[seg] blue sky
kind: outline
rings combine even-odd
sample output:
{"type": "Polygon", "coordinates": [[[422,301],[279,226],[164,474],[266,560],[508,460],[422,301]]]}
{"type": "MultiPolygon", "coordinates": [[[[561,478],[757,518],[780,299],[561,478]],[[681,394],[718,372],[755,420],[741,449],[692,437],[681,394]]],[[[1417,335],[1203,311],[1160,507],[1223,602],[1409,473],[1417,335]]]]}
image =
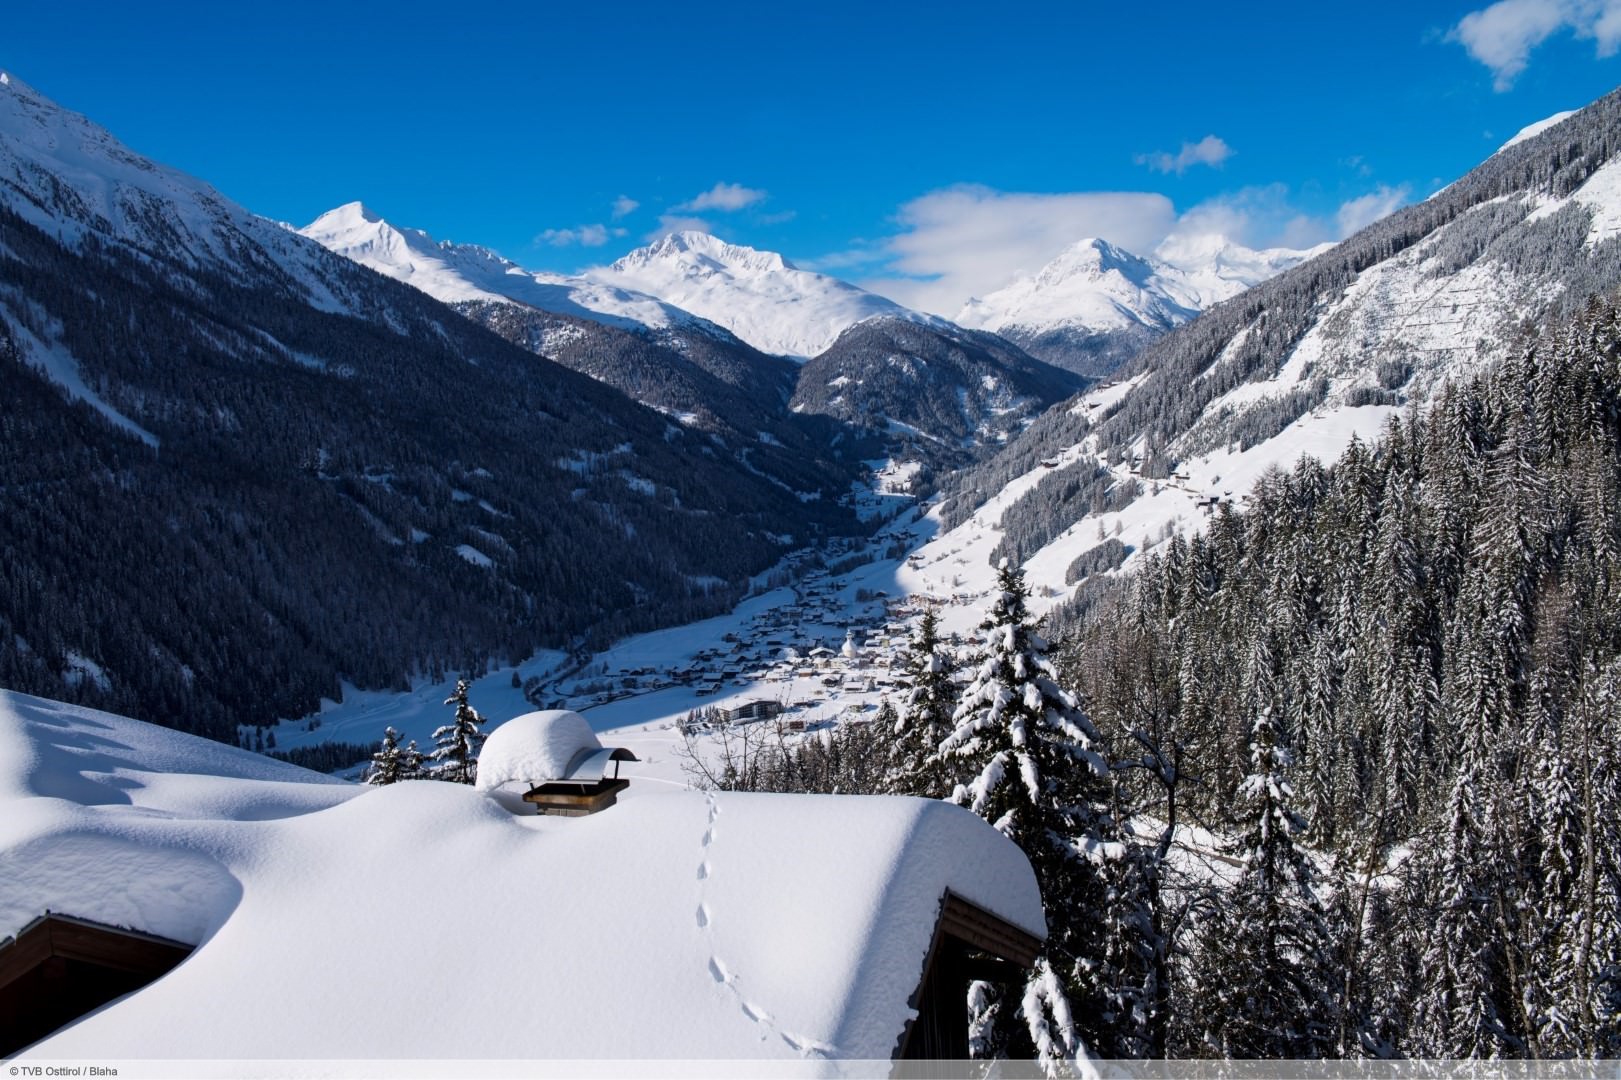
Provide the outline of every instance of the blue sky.
{"type": "Polygon", "coordinates": [[[135,149],[204,178],[256,212],[302,225],[332,206],[359,198],[391,221],[495,249],[529,267],[569,270],[610,260],[665,228],[689,222],[948,314],[969,294],[985,292],[1093,232],[1142,252],[1172,233],[1221,231],[1253,246],[1327,241],[1464,173],[1527,122],[1585,104],[1621,82],[1621,0],[1513,0],[1416,3],[1183,5],[822,3],[582,4],[53,4],[25,1],[8,9],[0,67],[106,126],[135,149]]]}

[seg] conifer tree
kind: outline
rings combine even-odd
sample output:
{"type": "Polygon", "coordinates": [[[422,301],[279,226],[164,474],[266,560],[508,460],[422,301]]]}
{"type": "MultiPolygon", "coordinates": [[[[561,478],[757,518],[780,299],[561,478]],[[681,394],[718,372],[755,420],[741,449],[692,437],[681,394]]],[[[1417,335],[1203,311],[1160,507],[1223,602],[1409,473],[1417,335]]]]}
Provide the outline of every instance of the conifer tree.
{"type": "Polygon", "coordinates": [[[1621,875],[1621,854],[1610,835],[1621,806],[1621,773],[1617,742],[1617,720],[1621,699],[1621,661],[1612,661],[1604,671],[1588,664],[1581,694],[1557,731],[1547,723],[1540,725],[1543,745],[1536,757],[1535,777],[1524,794],[1542,852],[1533,879],[1541,893],[1526,912],[1540,932],[1528,936],[1529,1001],[1537,1050],[1541,1056],[1612,1057],[1621,1046],[1621,875]]]}
{"type": "Polygon", "coordinates": [[[980,1040],[990,1053],[1036,1057],[1051,1073],[1084,1053],[1076,1016],[1101,1016],[1104,990],[1098,983],[1098,961],[1102,953],[1099,911],[1104,903],[1104,886],[1093,860],[1100,857],[1108,772],[1096,731],[1081,712],[1073,695],[1059,687],[1027,609],[1028,592],[1022,570],[1002,559],[990,611],[981,626],[983,642],[976,671],[953,717],[954,728],[940,744],[940,757],[954,762],[969,779],[954,788],[949,801],[968,807],[1021,846],[1034,868],[1050,923],[1046,952],[1017,1001],[983,1002],[982,1014],[994,1008],[1000,1026],[980,1040]]]}
{"type": "Polygon", "coordinates": [[[395,783],[404,778],[403,752],[399,744],[400,733],[390,725],[386,729],[380,748],[372,757],[372,765],[367,772],[364,782],[370,785],[386,785],[395,783]]]}
{"type": "Polygon", "coordinates": [[[417,745],[416,740],[412,739],[400,753],[400,780],[422,779],[425,775],[424,764],[424,756],[417,745]]]}
{"type": "Polygon", "coordinates": [[[901,718],[893,702],[887,696],[882,699],[878,711],[870,722],[841,724],[835,733],[835,739],[841,759],[838,785],[834,791],[858,794],[877,794],[886,792],[894,767],[894,755],[896,748],[891,735],[901,724],[901,718]]]}
{"type": "Polygon", "coordinates": [[[1503,941],[1494,922],[1493,902],[1503,882],[1497,879],[1499,854],[1490,830],[1491,805],[1496,793],[1491,771],[1493,755],[1487,723],[1477,721],[1464,727],[1464,740],[1447,803],[1426,846],[1424,865],[1431,882],[1428,891],[1433,909],[1413,1022],[1413,1051],[1423,1057],[1498,1057],[1512,1020],[1501,993],[1503,941]]]}
{"type": "Polygon", "coordinates": [[[957,700],[950,659],[938,636],[938,616],[930,609],[921,616],[916,636],[911,639],[902,669],[912,684],[904,708],[891,728],[894,736],[891,766],[886,786],[887,792],[941,798],[950,792],[949,775],[937,752],[948,731],[957,700]]]}
{"type": "MultiPolygon", "coordinates": [[[[1210,1049],[1232,1058],[1320,1058],[1331,1054],[1338,1039],[1336,970],[1330,938],[1312,862],[1297,840],[1307,825],[1293,808],[1294,792],[1287,775],[1292,758],[1275,723],[1272,705],[1263,705],[1254,719],[1250,737],[1251,770],[1239,788],[1243,830],[1232,849],[1243,863],[1239,878],[1208,914],[1196,945],[1198,1015],[1207,1022],[1202,1038],[1210,1049]]],[[[1259,648],[1256,666],[1270,665],[1270,658],[1259,648]]],[[[1267,677],[1261,672],[1255,680],[1264,686],[1267,677]]]]}
{"type": "Polygon", "coordinates": [[[454,692],[443,704],[456,706],[452,723],[439,727],[434,733],[436,748],[429,756],[436,764],[430,773],[434,778],[452,782],[471,784],[476,780],[477,756],[485,736],[481,729],[483,719],[468,701],[468,679],[460,678],[454,692]]]}

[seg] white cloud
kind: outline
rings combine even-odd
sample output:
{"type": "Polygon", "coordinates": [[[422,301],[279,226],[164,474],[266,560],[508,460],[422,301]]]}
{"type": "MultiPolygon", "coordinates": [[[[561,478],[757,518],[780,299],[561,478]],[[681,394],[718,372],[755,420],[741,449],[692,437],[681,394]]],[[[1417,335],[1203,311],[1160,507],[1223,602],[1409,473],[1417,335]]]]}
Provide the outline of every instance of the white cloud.
{"type": "Polygon", "coordinates": [[[1594,39],[1599,57],[1612,56],[1621,44],[1621,0],[1499,0],[1485,8],[1466,14],[1449,32],[1446,39],[1462,44],[1471,57],[1488,67],[1494,73],[1494,88],[1501,93],[1511,88],[1516,77],[1526,68],[1531,50],[1559,31],[1568,29],[1580,38],[1594,39]]]}
{"type": "Polygon", "coordinates": [[[614,200],[611,210],[611,220],[618,220],[629,215],[639,207],[640,203],[636,200],[624,195],[621,195],[614,200]]]}
{"type": "Polygon", "coordinates": [[[717,210],[723,212],[733,212],[762,201],[767,197],[767,191],[748,188],[738,184],[729,184],[723,182],[683,203],[671,208],[679,212],[701,212],[707,210],[717,210]]]}
{"type": "Polygon", "coordinates": [[[1391,213],[1409,200],[1411,187],[1379,185],[1374,190],[1343,202],[1331,217],[1303,212],[1292,200],[1290,189],[1282,183],[1244,188],[1200,203],[1181,215],[1171,235],[1178,244],[1197,248],[1202,240],[1219,236],[1257,250],[1278,247],[1303,250],[1325,242],[1339,241],[1391,213]]]}
{"type": "Polygon", "coordinates": [[[1395,188],[1380,184],[1374,191],[1343,203],[1336,214],[1336,224],[1338,228],[1338,238],[1344,238],[1389,215],[1408,201],[1411,191],[1410,187],[1405,184],[1395,188]]]}
{"type": "MultiPolygon", "coordinates": [[[[567,247],[572,246],[595,247],[604,246],[611,234],[607,226],[600,224],[591,224],[563,229],[546,229],[536,237],[536,242],[556,247],[567,247]]],[[[613,230],[617,234],[621,230],[613,230]]]]}
{"type": "Polygon", "coordinates": [[[1353,155],[1341,160],[1340,165],[1355,171],[1358,176],[1367,177],[1373,175],[1373,168],[1362,155],[1353,155]]]}
{"type": "Polygon", "coordinates": [[[1588,33],[1582,36],[1592,36],[1597,42],[1597,52],[1600,57],[1614,56],[1621,45],[1621,3],[1611,2],[1603,4],[1588,33]]]}
{"type": "Polygon", "coordinates": [[[1382,186],[1345,202],[1332,213],[1311,214],[1299,208],[1286,184],[1247,187],[1201,203],[1178,215],[1169,197],[1147,192],[1008,193],[977,186],[963,186],[927,194],[902,206],[896,217],[903,231],[877,242],[853,241],[849,249],[800,263],[825,272],[853,271],[862,286],[917,309],[953,317],[969,299],[1001,288],[1020,276],[1033,274],[1078,240],[1097,236],[1142,256],[1173,248],[1184,253],[1208,250],[1219,238],[1257,249],[1281,247],[1299,250],[1342,239],[1407,202],[1410,188],[1382,186]]]}
{"type": "Polygon", "coordinates": [[[1180,216],[1171,234],[1179,244],[1197,248],[1217,237],[1255,249],[1279,247],[1302,249],[1336,238],[1333,223],[1303,212],[1292,202],[1290,190],[1286,184],[1277,184],[1252,186],[1218,196],[1196,205],[1180,216]]]}
{"type": "Polygon", "coordinates": [[[1212,134],[1206,136],[1196,143],[1184,142],[1176,155],[1164,151],[1138,155],[1135,159],[1138,164],[1146,165],[1155,171],[1180,175],[1193,165],[1206,165],[1217,168],[1233,154],[1232,149],[1220,138],[1212,134]]]}
{"type": "Polygon", "coordinates": [[[980,186],[960,186],[924,195],[902,206],[897,217],[904,230],[883,243],[887,266],[863,285],[909,306],[953,317],[967,300],[1003,286],[1021,273],[1034,273],[1064,249],[1083,237],[1099,236],[1133,251],[1150,251],[1175,222],[1171,200],[1159,194],[1096,192],[1044,194],[1000,192],[980,186]]]}
{"type": "Polygon", "coordinates": [[[709,233],[714,231],[711,223],[701,218],[671,214],[660,215],[658,226],[643,237],[645,241],[652,242],[676,232],[691,231],[709,233]]]}
{"type": "Polygon", "coordinates": [[[884,249],[875,247],[865,239],[854,239],[850,248],[811,258],[795,257],[794,263],[802,269],[837,275],[837,271],[855,268],[880,268],[888,259],[884,249]]]}

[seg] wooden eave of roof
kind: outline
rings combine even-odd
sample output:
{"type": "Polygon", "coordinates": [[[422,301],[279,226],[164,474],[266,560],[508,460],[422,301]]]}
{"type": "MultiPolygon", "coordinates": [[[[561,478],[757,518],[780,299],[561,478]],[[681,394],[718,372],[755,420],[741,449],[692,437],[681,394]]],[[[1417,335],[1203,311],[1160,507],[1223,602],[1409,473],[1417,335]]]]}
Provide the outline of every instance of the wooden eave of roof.
{"type": "Polygon", "coordinates": [[[117,927],[58,913],[48,913],[33,920],[13,938],[0,942],[0,988],[5,987],[51,957],[85,962],[113,970],[146,973],[161,973],[173,967],[193,951],[193,946],[136,930],[117,927]]]}
{"type": "Polygon", "coordinates": [[[174,968],[194,950],[191,945],[138,931],[49,912],[21,929],[15,938],[0,940],[0,1058],[6,1057],[120,996],[138,990],[174,968]]]}
{"type": "Polygon", "coordinates": [[[909,1003],[920,1012],[918,1017],[908,1023],[897,1041],[893,1057],[899,1060],[916,1057],[918,1047],[927,1043],[919,1028],[932,1020],[923,1013],[930,1004],[926,999],[942,953],[959,954],[963,947],[981,954],[977,957],[955,955],[945,966],[958,968],[957,975],[1010,984],[1023,972],[1033,967],[1043,948],[1044,940],[947,889],[941,899],[940,912],[918,984],[909,1003]]]}
{"type": "Polygon", "coordinates": [[[943,900],[937,933],[950,934],[972,947],[1027,969],[1031,968],[1041,953],[1043,940],[985,909],[978,906],[947,890],[943,900]]]}

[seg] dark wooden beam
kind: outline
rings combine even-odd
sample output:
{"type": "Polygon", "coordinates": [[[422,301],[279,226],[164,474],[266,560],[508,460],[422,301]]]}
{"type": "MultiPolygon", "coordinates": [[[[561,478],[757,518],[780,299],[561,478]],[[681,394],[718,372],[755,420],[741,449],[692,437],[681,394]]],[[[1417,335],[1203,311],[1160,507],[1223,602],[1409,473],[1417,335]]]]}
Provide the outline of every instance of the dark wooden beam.
{"type": "Polygon", "coordinates": [[[41,964],[51,956],[50,935],[48,929],[42,929],[45,918],[35,920],[22,930],[15,939],[8,939],[7,943],[0,946],[0,990],[4,988],[41,964]]]}
{"type": "Polygon", "coordinates": [[[32,921],[13,938],[0,943],[0,1057],[8,1056],[116,998],[139,989],[176,967],[194,947],[145,933],[52,913],[32,921]]]}
{"type": "Polygon", "coordinates": [[[943,901],[940,919],[944,930],[968,944],[1001,959],[1009,960],[1027,969],[1033,966],[1041,952],[1043,940],[948,890],[943,901]]]}
{"type": "Polygon", "coordinates": [[[960,973],[970,982],[977,981],[1007,985],[1015,985],[1023,982],[1028,968],[1007,961],[976,954],[965,957],[960,964],[960,973]]]}
{"type": "Polygon", "coordinates": [[[108,969],[141,973],[169,970],[192,951],[192,947],[171,940],[140,932],[102,926],[83,920],[53,915],[46,921],[52,954],[65,959],[81,961],[108,969]]]}
{"type": "Polygon", "coordinates": [[[538,813],[571,816],[588,815],[615,805],[618,793],[629,786],[629,779],[616,778],[603,780],[591,785],[582,785],[552,782],[535,787],[523,796],[524,801],[536,805],[538,813]]]}
{"type": "Polygon", "coordinates": [[[900,1034],[894,1054],[896,1060],[955,1060],[967,1057],[967,990],[970,982],[978,980],[1016,986],[1040,954],[1043,940],[947,890],[940,900],[940,910],[919,983],[908,1003],[918,1014],[900,1034]]]}

